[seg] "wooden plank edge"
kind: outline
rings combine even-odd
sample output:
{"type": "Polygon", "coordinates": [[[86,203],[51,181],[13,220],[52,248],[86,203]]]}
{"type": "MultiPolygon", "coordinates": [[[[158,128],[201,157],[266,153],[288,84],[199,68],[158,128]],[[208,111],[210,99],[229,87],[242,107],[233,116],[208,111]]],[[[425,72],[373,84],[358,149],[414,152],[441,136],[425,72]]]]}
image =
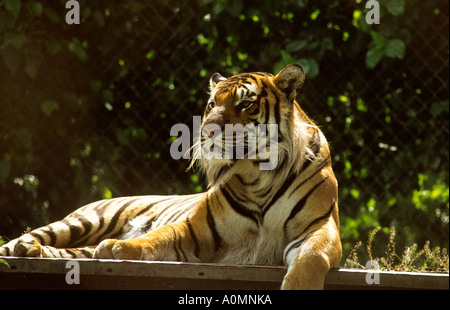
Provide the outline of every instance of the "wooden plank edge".
{"type": "MultiPolygon", "coordinates": [[[[148,261],[97,260],[91,259],[33,258],[0,257],[10,264],[10,268],[0,263],[0,273],[6,273],[67,274],[74,262],[79,263],[80,273],[84,275],[101,276],[121,276],[167,278],[201,280],[225,280],[259,282],[281,283],[287,270],[285,266],[230,265],[216,264],[148,261]]],[[[416,289],[449,290],[449,274],[365,270],[336,268],[329,271],[325,281],[325,286],[337,288],[352,289],[416,289]]]]}

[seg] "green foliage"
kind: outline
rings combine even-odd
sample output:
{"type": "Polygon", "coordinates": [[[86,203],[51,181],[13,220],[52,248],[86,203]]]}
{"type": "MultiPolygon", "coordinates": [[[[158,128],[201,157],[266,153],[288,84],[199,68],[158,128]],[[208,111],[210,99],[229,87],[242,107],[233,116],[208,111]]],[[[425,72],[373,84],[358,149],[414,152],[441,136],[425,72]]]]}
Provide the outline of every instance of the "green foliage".
{"type": "Polygon", "coordinates": [[[64,216],[70,211],[90,201],[126,195],[151,194],[184,194],[206,190],[202,176],[185,171],[188,162],[171,160],[169,152],[171,124],[179,123],[192,124],[192,115],[201,115],[206,102],[208,77],[217,70],[226,77],[244,71],[263,71],[275,73],[288,63],[297,62],[305,68],[307,79],[299,98],[301,106],[321,126],[332,148],[333,164],[339,183],[339,199],[341,230],[345,254],[375,227],[402,227],[396,240],[397,248],[416,243],[422,245],[428,240],[442,247],[448,247],[448,158],[448,60],[448,30],[448,1],[380,0],[381,16],[379,26],[365,23],[365,2],[296,0],[274,1],[209,0],[101,1],[80,0],[81,25],[65,24],[65,1],[32,0],[28,1],[4,0],[0,3],[0,213],[0,232],[7,237],[16,237],[28,226],[36,227],[64,216]]]}
{"type": "MultiPolygon", "coordinates": [[[[4,259],[0,259],[0,264],[3,264],[7,266],[8,268],[9,266],[9,265],[4,259]]],[[[7,242],[2,238],[4,237],[0,236],[0,246],[5,243],[7,242]]]]}

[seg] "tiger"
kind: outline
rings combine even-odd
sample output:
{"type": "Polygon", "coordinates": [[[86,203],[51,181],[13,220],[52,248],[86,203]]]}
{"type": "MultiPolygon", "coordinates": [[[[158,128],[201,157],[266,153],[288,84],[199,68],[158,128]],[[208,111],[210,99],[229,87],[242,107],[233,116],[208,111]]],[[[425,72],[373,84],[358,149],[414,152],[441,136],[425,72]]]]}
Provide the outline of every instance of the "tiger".
{"type": "Polygon", "coordinates": [[[243,156],[238,158],[218,156],[192,156],[190,168],[199,169],[205,174],[208,186],[206,192],[187,195],[135,196],[107,199],[91,203],[76,210],[63,219],[24,234],[2,246],[0,252],[1,256],[82,258],[165,261],[253,265],[286,265],[287,271],[281,283],[281,289],[323,289],[326,274],[340,262],[342,251],[339,230],[338,197],[338,184],[332,168],[328,142],[320,129],[301,108],[296,98],[305,81],[305,73],[300,64],[288,64],[275,75],[262,72],[236,74],[227,78],[216,72],[209,78],[209,96],[195,145],[197,150],[208,149],[208,143],[230,145],[236,149],[238,141],[244,141],[243,156]],[[262,145],[260,155],[251,156],[249,145],[244,142],[248,132],[237,131],[227,137],[222,130],[228,125],[270,125],[277,130],[261,130],[262,142],[271,142],[276,137],[276,152],[263,152],[270,147],[262,145]],[[277,156],[270,169],[261,169],[261,165],[269,162],[271,156],[277,156]]]}

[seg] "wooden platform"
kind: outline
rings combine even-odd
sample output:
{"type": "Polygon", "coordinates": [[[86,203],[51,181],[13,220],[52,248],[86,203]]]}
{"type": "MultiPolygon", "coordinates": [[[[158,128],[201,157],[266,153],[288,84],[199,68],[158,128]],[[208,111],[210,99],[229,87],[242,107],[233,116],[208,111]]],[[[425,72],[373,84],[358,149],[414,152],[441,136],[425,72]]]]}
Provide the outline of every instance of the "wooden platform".
{"type": "MultiPolygon", "coordinates": [[[[287,268],[282,266],[253,266],[164,262],[104,260],[84,259],[75,260],[3,257],[8,263],[10,268],[0,263],[0,289],[5,290],[12,289],[16,290],[25,289],[77,289],[90,290],[105,289],[181,290],[226,290],[230,289],[239,290],[266,290],[279,289],[287,268]],[[79,284],[68,284],[66,280],[70,282],[76,279],[74,274],[79,269],[79,284]]],[[[366,278],[374,275],[367,276],[367,271],[350,269],[332,269],[326,277],[325,289],[408,289],[449,290],[449,274],[414,273],[406,272],[379,272],[379,284],[368,284],[366,278]]]]}

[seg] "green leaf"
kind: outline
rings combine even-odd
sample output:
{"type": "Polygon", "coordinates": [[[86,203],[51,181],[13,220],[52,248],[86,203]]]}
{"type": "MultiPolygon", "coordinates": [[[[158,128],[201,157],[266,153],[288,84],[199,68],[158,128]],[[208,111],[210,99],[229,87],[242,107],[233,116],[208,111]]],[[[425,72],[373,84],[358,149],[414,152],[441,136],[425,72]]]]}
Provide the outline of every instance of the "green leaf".
{"type": "Polygon", "coordinates": [[[68,43],[68,48],[76,57],[82,61],[86,61],[88,59],[88,55],[85,48],[84,44],[81,42],[76,38],[75,38],[71,41],[73,42],[68,43]]]}
{"type": "Polygon", "coordinates": [[[354,188],[350,190],[350,193],[353,198],[358,199],[360,195],[360,191],[358,189],[354,189],[354,188]]]}
{"type": "Polygon", "coordinates": [[[105,199],[109,199],[113,198],[113,195],[111,191],[108,187],[105,186],[104,189],[103,194],[103,198],[105,199]]]}
{"type": "Polygon", "coordinates": [[[46,116],[50,116],[54,111],[59,110],[59,104],[54,100],[46,100],[41,103],[41,109],[44,113],[46,116]]]}
{"type": "Polygon", "coordinates": [[[41,65],[42,61],[39,57],[35,57],[33,58],[29,58],[25,67],[25,71],[32,79],[36,78],[38,71],[39,66],[41,65]]]}
{"type": "Polygon", "coordinates": [[[286,46],[286,51],[289,53],[297,52],[304,48],[307,44],[308,43],[307,40],[294,40],[296,41],[289,42],[286,46]]]}
{"type": "Polygon", "coordinates": [[[319,66],[317,62],[313,59],[309,58],[305,58],[303,59],[299,59],[297,62],[304,68],[305,74],[308,78],[312,78],[316,77],[319,73],[319,66]]]}
{"type": "Polygon", "coordinates": [[[16,19],[19,15],[19,14],[21,7],[21,1],[17,0],[4,0],[5,8],[7,10],[11,12],[16,19]]]}
{"type": "Polygon", "coordinates": [[[311,20],[315,20],[319,17],[318,16],[321,12],[321,10],[319,9],[317,9],[311,13],[310,16],[311,20]]]}
{"type": "Polygon", "coordinates": [[[9,268],[10,268],[10,266],[5,260],[1,259],[0,260],[0,264],[4,264],[5,265],[9,268]]]}
{"type": "Polygon", "coordinates": [[[437,102],[433,102],[431,106],[431,112],[434,117],[436,117],[443,113],[444,111],[444,107],[441,103],[437,102]]]}
{"type": "Polygon", "coordinates": [[[384,48],[374,47],[367,51],[366,56],[365,62],[367,68],[372,69],[377,65],[383,56],[384,54],[384,48]]]}
{"type": "Polygon", "coordinates": [[[3,61],[3,62],[13,74],[15,74],[20,64],[20,60],[19,56],[17,52],[13,47],[14,46],[7,46],[1,49],[0,48],[0,53],[2,57],[3,61]]]}
{"type": "Polygon", "coordinates": [[[387,43],[385,51],[386,56],[393,58],[403,59],[405,54],[405,44],[402,40],[398,39],[392,39],[387,43]]]}
{"type": "Polygon", "coordinates": [[[37,16],[39,17],[42,13],[43,9],[43,5],[41,3],[35,2],[31,4],[33,13],[37,16]]]}
{"type": "Polygon", "coordinates": [[[379,48],[383,48],[387,45],[388,41],[386,38],[377,32],[373,31],[370,31],[370,34],[372,38],[372,42],[375,46],[375,47],[379,48]]]}
{"type": "Polygon", "coordinates": [[[404,13],[405,5],[405,0],[385,0],[384,3],[383,3],[386,8],[388,12],[394,16],[398,16],[403,14],[404,13]]]}

